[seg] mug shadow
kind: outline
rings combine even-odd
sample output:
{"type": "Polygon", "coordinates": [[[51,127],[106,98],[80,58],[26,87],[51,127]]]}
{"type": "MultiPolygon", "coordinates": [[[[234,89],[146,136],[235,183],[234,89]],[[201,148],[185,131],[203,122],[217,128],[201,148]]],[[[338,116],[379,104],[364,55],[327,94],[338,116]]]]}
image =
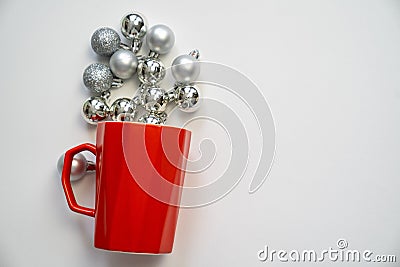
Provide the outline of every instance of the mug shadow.
{"type": "Polygon", "coordinates": [[[161,265],[161,261],[164,259],[165,255],[147,255],[133,254],[129,254],[113,252],[106,252],[104,251],[106,258],[108,266],[113,267],[117,266],[121,267],[128,266],[132,266],[133,264],[136,266],[145,266],[143,267],[157,266],[161,265]]]}
{"type": "MultiPolygon", "coordinates": [[[[71,183],[77,202],[81,205],[87,207],[94,207],[95,197],[95,173],[87,173],[84,177],[77,181],[71,183]]],[[[89,243],[88,240],[93,240],[94,226],[94,218],[86,216],[72,212],[75,218],[77,227],[79,229],[82,242],[89,243]]]]}

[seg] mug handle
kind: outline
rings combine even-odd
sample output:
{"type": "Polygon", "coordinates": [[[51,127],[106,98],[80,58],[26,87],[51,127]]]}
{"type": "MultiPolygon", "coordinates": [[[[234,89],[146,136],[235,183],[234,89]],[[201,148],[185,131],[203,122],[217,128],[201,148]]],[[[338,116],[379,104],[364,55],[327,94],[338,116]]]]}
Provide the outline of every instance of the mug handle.
{"type": "Polygon", "coordinates": [[[96,148],[94,145],[87,143],[76,146],[65,153],[64,160],[64,164],[62,172],[62,184],[67,201],[69,207],[72,211],[93,217],[95,216],[95,209],[91,208],[84,207],[79,205],[76,200],[72,188],[70,178],[72,161],[74,156],[79,153],[83,151],[89,151],[95,155],[96,155],[96,148]]]}

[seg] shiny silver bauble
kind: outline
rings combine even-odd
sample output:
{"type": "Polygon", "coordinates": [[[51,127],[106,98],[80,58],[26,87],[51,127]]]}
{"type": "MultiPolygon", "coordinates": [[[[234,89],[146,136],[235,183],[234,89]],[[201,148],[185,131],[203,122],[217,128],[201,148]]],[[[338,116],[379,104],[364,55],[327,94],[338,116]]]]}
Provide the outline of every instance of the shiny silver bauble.
{"type": "Polygon", "coordinates": [[[175,102],[179,108],[181,110],[185,112],[192,112],[196,110],[199,106],[199,103],[200,99],[198,90],[194,86],[188,85],[184,86],[179,86],[175,88],[175,102]]]}
{"type": "Polygon", "coordinates": [[[164,112],[162,113],[149,113],[145,114],[139,118],[138,122],[149,124],[156,124],[161,125],[165,123],[166,118],[166,114],[164,112]]]}
{"type": "Polygon", "coordinates": [[[136,39],[140,39],[144,37],[147,31],[147,28],[145,20],[141,15],[133,13],[132,13],[123,17],[121,21],[121,31],[124,36],[128,39],[131,40],[136,39]]]}
{"type": "Polygon", "coordinates": [[[139,61],[138,69],[137,67],[137,73],[139,80],[143,83],[147,85],[154,85],[158,83],[165,77],[165,72],[166,74],[165,68],[162,62],[159,60],[155,58],[146,57],[139,61]]]}
{"type": "Polygon", "coordinates": [[[115,121],[134,121],[134,119],[136,112],[136,106],[132,101],[131,99],[125,98],[120,98],[116,100],[115,100],[113,104],[111,105],[110,110],[110,114],[111,118],[115,121]]]}
{"type": "Polygon", "coordinates": [[[83,116],[86,121],[91,124],[95,124],[100,121],[105,120],[109,114],[109,108],[104,98],[96,96],[93,96],[88,99],[84,102],[82,110],[83,116]]]}
{"type": "Polygon", "coordinates": [[[142,94],[142,104],[147,111],[149,111],[160,112],[165,110],[168,100],[164,89],[160,88],[161,87],[153,86],[155,87],[151,87],[145,88],[142,94]]]}

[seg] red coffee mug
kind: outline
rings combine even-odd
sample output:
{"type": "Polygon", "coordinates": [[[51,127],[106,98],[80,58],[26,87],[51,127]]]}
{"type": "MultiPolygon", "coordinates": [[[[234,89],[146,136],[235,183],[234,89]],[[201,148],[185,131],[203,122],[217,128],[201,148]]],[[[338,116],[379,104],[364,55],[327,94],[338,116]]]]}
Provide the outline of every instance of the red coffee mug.
{"type": "Polygon", "coordinates": [[[170,253],[172,250],[179,209],[179,204],[190,142],[191,132],[187,130],[175,127],[129,122],[100,122],[97,127],[96,146],[89,144],[83,144],[68,150],[65,154],[62,176],[62,184],[70,210],[89,216],[95,217],[95,223],[94,246],[101,249],[124,252],[157,254],[162,253],[170,253]],[[81,206],[77,203],[73,193],[70,181],[71,166],[74,155],[85,150],[92,152],[96,157],[96,193],[94,209],[81,206]]]}

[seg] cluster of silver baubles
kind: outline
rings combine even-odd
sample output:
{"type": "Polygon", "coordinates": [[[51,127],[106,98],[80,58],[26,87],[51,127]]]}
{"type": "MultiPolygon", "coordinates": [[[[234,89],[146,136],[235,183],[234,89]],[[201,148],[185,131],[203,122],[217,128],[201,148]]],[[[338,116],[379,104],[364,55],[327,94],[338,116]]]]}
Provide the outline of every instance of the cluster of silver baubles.
{"type": "Polygon", "coordinates": [[[175,36],[172,30],[166,25],[153,25],[148,31],[144,18],[138,14],[128,14],[121,20],[121,33],[127,39],[128,44],[122,43],[121,38],[115,30],[108,28],[100,28],[94,32],[91,38],[91,46],[98,55],[109,57],[109,64],[93,63],[84,70],[83,79],[85,86],[95,94],[86,100],[83,106],[83,116],[88,123],[95,124],[100,121],[110,119],[116,121],[137,121],[145,123],[164,124],[167,117],[165,112],[166,106],[170,103],[176,104],[182,111],[189,112],[196,110],[199,104],[199,92],[193,83],[197,78],[200,72],[200,65],[198,64],[199,52],[195,50],[186,55],[181,55],[173,60],[171,70],[175,83],[172,90],[167,91],[159,86],[166,74],[166,68],[158,57],[167,53],[172,49],[175,42],[175,36]],[[124,81],[133,77],[137,77],[140,83],[136,96],[116,99],[113,103],[109,104],[110,94],[110,89],[121,87],[124,81]],[[150,51],[148,55],[137,55],[145,41],[150,51]],[[141,117],[136,118],[138,107],[145,108],[145,113],[141,117]]]}

